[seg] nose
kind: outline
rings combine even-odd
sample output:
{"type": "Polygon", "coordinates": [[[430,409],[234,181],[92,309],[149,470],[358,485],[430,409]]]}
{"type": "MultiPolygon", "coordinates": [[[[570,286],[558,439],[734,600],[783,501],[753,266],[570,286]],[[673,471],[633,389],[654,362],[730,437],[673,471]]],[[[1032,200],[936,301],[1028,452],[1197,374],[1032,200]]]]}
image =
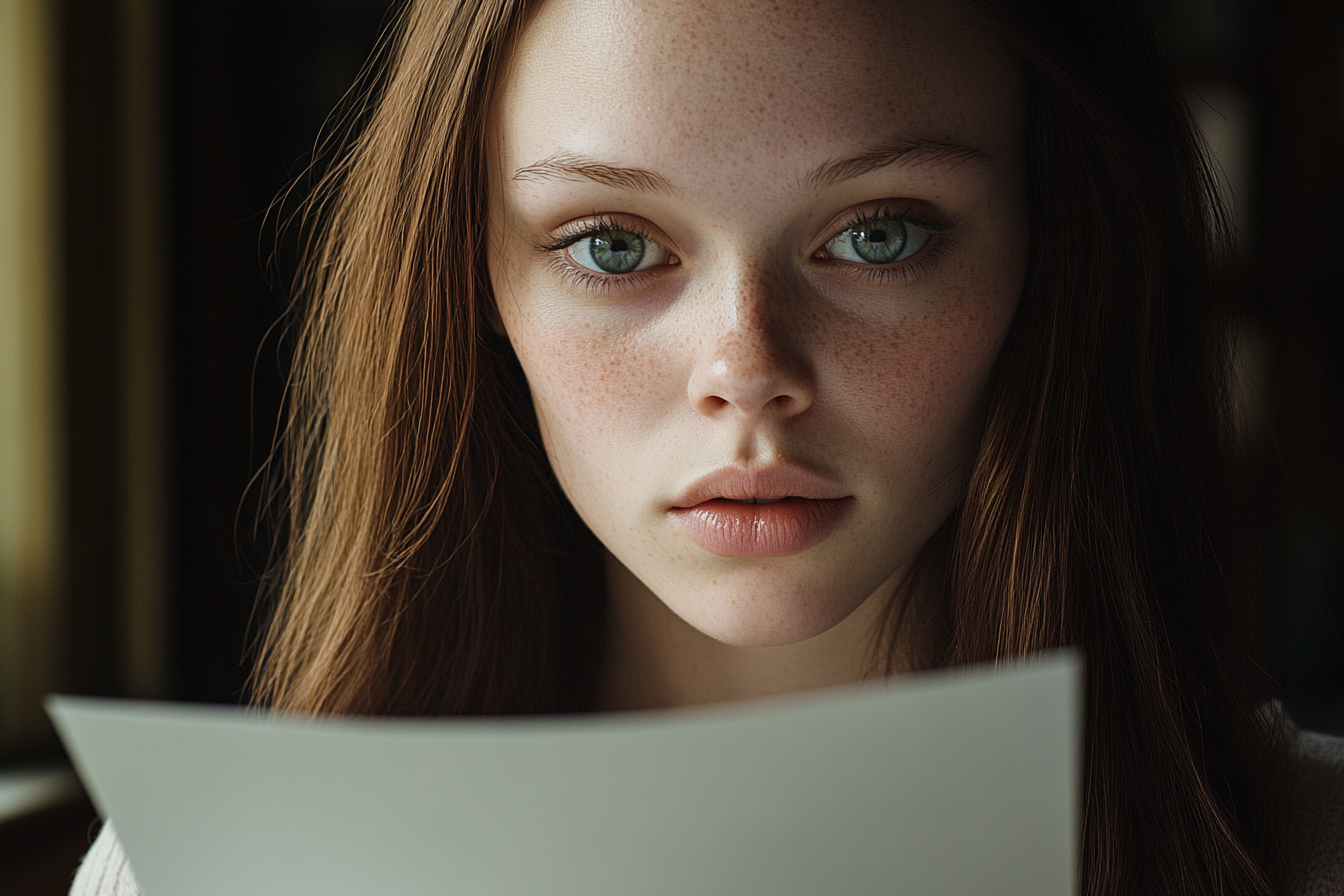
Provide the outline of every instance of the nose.
{"type": "Polygon", "coordinates": [[[745,417],[784,419],[803,413],[815,399],[815,381],[806,351],[807,328],[796,305],[784,291],[759,274],[747,272],[733,278],[713,296],[714,313],[710,314],[688,385],[688,396],[694,408],[709,417],[735,413],[745,417]]]}

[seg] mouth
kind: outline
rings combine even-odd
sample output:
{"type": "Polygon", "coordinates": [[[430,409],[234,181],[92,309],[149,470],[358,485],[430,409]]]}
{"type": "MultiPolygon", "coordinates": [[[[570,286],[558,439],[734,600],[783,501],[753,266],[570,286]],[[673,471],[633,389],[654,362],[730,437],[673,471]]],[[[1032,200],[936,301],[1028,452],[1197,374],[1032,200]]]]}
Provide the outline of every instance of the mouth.
{"type": "Polygon", "coordinates": [[[671,509],[689,509],[707,502],[719,501],[749,505],[836,500],[848,497],[847,491],[826,478],[797,467],[786,465],[775,466],[754,470],[734,466],[720,469],[692,483],[671,505],[671,509]]]}
{"type": "Polygon", "coordinates": [[[726,557],[781,557],[800,553],[825,540],[842,524],[852,510],[856,500],[831,481],[795,467],[776,466],[758,472],[729,467],[693,483],[667,512],[675,524],[690,540],[711,553],[726,557]]]}

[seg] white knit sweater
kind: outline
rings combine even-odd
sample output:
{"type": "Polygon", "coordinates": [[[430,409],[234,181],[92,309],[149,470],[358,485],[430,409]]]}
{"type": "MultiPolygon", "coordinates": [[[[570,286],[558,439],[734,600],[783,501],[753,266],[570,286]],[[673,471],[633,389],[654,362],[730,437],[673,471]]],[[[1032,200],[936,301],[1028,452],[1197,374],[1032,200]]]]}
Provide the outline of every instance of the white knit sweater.
{"type": "MultiPolygon", "coordinates": [[[[1289,892],[1294,896],[1342,896],[1344,892],[1344,738],[1302,731],[1297,737],[1293,766],[1293,808],[1288,840],[1289,892]]],[[[69,896],[143,896],[110,822],[104,827],[76,873],[69,896]]]]}

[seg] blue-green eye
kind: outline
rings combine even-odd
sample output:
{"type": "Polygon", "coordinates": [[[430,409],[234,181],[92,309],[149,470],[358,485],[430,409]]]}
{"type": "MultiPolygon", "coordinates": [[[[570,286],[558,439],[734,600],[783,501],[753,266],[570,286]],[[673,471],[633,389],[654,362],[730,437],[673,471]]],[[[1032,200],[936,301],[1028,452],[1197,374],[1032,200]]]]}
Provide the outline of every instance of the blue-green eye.
{"type": "Polygon", "coordinates": [[[579,265],[595,272],[607,274],[626,274],[664,263],[668,253],[656,243],[635,232],[611,228],[591,233],[572,243],[568,248],[569,255],[579,265]]]}
{"type": "Polygon", "coordinates": [[[898,217],[883,214],[859,219],[828,241],[824,249],[830,257],[866,265],[883,265],[903,260],[911,256],[926,243],[931,233],[929,229],[898,217]]]}

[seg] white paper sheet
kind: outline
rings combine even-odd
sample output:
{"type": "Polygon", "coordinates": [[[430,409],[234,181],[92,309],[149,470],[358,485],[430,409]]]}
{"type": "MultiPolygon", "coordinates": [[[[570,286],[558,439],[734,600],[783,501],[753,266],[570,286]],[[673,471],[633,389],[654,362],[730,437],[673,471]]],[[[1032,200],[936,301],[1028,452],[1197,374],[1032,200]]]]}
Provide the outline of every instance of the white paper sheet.
{"type": "Polygon", "coordinates": [[[1081,661],[1075,653],[1058,653],[1010,667],[914,675],[879,684],[705,709],[555,718],[380,720],[284,720],[241,709],[58,696],[48,699],[50,712],[97,807],[112,818],[146,896],[671,896],[851,896],[905,894],[1066,894],[1074,891],[1080,742],[1081,661]]]}

